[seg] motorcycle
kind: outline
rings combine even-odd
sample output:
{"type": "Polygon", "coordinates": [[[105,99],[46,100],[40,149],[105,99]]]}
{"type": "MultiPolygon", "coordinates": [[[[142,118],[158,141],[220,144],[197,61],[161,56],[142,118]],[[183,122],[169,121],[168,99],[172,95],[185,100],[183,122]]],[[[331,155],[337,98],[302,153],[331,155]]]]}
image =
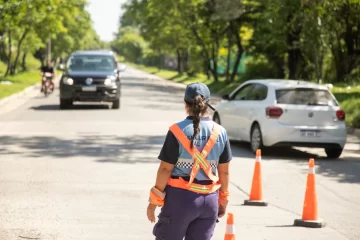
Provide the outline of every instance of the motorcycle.
{"type": "Polygon", "coordinates": [[[47,73],[47,72],[43,74],[44,88],[44,93],[46,97],[51,93],[52,93],[54,89],[54,85],[52,81],[53,75],[52,73],[47,73]]]}

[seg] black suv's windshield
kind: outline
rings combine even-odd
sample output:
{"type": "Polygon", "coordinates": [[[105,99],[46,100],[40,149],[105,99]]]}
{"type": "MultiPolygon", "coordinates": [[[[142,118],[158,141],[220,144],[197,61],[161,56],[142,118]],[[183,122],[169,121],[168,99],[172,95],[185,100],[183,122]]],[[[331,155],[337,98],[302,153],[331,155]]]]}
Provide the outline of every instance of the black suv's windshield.
{"type": "Polygon", "coordinates": [[[293,89],[280,89],[276,90],[276,95],[277,103],[280,104],[306,105],[317,105],[336,106],[338,105],[335,100],[332,96],[327,90],[308,88],[297,88],[293,89]]]}
{"type": "Polygon", "coordinates": [[[90,55],[76,55],[70,57],[67,63],[67,69],[73,71],[113,71],[116,67],[115,61],[114,60],[112,56],[90,55]]]}

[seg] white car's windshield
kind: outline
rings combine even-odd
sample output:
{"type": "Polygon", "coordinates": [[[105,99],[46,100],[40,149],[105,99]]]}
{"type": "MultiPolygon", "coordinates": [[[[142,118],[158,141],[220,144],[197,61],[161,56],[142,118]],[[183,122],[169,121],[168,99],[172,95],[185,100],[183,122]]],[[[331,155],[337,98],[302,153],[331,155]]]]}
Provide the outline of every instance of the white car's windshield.
{"type": "Polygon", "coordinates": [[[116,65],[114,60],[111,56],[91,55],[77,55],[69,58],[66,68],[72,71],[111,71],[115,69],[116,65]]]}
{"type": "Polygon", "coordinates": [[[277,103],[280,104],[306,105],[319,105],[336,106],[338,105],[335,100],[332,96],[327,90],[308,88],[298,88],[294,89],[280,89],[276,90],[276,95],[277,103]]]}

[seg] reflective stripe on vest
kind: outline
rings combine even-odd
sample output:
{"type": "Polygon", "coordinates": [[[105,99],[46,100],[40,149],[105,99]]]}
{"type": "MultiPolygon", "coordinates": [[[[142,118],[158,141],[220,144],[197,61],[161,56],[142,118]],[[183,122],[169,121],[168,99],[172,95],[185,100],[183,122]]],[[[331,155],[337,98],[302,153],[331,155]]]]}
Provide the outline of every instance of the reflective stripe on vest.
{"type": "Polygon", "coordinates": [[[214,192],[220,188],[221,184],[218,184],[219,178],[212,173],[212,169],[209,163],[206,159],[211,150],[214,146],[218,138],[220,132],[218,127],[215,123],[211,134],[209,139],[203,149],[201,153],[196,149],[190,146],[191,142],[177,124],[175,124],[170,127],[170,130],[178,140],[187,152],[193,157],[194,163],[192,170],[190,174],[190,179],[188,183],[180,177],[179,179],[169,179],[168,185],[175,187],[186,189],[194,192],[201,193],[209,193],[214,192]],[[201,167],[206,174],[213,182],[213,184],[207,185],[194,184],[193,182],[201,167]]]}

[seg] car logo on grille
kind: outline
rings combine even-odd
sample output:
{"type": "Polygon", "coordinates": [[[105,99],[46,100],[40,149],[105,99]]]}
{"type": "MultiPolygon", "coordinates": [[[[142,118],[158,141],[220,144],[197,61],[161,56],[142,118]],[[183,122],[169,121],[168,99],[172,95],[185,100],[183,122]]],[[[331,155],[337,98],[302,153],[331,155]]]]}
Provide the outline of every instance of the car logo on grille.
{"type": "Polygon", "coordinates": [[[87,85],[91,85],[93,83],[93,79],[91,78],[87,78],[85,82],[87,85]]]}
{"type": "Polygon", "coordinates": [[[314,113],[312,112],[311,111],[308,115],[310,118],[313,117],[314,113]]]}

